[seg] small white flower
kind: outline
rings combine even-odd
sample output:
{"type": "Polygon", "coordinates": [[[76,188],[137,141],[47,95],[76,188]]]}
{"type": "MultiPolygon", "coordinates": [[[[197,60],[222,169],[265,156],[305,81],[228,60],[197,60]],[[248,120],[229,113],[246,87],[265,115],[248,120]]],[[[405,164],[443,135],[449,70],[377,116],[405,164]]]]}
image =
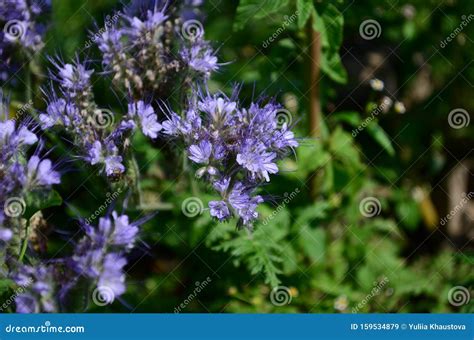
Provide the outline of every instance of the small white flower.
{"type": "Polygon", "coordinates": [[[394,108],[395,112],[399,113],[400,114],[404,114],[406,112],[406,108],[404,104],[401,102],[397,101],[396,103],[395,101],[394,108]]]}
{"type": "Polygon", "coordinates": [[[382,91],[384,88],[384,83],[383,81],[376,78],[374,78],[369,81],[370,85],[371,86],[373,90],[378,91],[382,91]]]}

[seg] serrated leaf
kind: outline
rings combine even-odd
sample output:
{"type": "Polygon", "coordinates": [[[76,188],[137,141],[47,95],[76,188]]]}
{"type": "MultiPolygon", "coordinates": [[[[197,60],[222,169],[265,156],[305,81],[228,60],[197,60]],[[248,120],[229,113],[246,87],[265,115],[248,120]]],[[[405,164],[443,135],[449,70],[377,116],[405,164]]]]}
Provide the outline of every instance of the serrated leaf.
{"type": "Polygon", "coordinates": [[[229,252],[234,257],[233,262],[237,266],[243,262],[252,274],[264,274],[264,281],[275,288],[281,282],[277,276],[282,273],[284,267],[282,263],[291,256],[291,252],[287,254],[287,250],[282,245],[283,239],[287,236],[289,227],[289,217],[287,212],[276,215],[280,217],[271,220],[275,223],[263,226],[259,226],[253,233],[249,234],[243,230],[237,233],[233,238],[219,242],[213,249],[219,251],[229,252]]]}
{"type": "Polygon", "coordinates": [[[289,0],[241,0],[237,8],[237,12],[236,17],[234,24],[234,31],[240,30],[246,25],[249,20],[254,19],[261,19],[279,11],[284,6],[288,5],[289,0]]]}

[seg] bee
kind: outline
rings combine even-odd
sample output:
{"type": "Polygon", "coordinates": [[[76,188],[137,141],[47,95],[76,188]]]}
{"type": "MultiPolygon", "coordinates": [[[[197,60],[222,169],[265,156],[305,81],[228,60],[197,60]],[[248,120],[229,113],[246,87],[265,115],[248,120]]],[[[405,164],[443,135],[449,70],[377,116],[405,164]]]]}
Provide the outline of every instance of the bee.
{"type": "Polygon", "coordinates": [[[107,177],[111,180],[110,181],[115,183],[120,181],[123,177],[123,173],[117,168],[115,168],[112,173],[112,174],[107,177]]]}

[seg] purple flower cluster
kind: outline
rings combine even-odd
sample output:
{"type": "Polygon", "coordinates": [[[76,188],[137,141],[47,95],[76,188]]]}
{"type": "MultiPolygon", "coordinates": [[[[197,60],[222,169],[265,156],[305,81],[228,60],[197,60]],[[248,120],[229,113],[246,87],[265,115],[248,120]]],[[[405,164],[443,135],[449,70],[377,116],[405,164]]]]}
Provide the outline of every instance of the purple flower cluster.
{"type": "Polygon", "coordinates": [[[68,132],[74,139],[74,144],[80,148],[79,155],[93,165],[99,165],[108,176],[116,176],[122,174],[125,170],[125,156],[131,135],[132,135],[138,126],[144,134],[153,139],[157,137],[161,127],[157,120],[157,116],[152,106],[142,100],[130,102],[127,114],[120,116],[107,109],[100,109],[94,99],[91,80],[93,70],[88,67],[87,63],[81,63],[77,61],[71,64],[53,61],[56,71],[50,75],[59,85],[59,91],[52,88],[50,92],[46,111],[39,116],[42,129],[48,129],[54,126],[60,126],[68,132]]]}
{"type": "Polygon", "coordinates": [[[91,226],[86,224],[84,227],[85,231],[85,235],[81,241],[76,246],[72,260],[72,266],[77,273],[91,280],[96,285],[97,289],[107,303],[111,303],[117,297],[125,292],[125,275],[122,268],[128,263],[123,254],[133,247],[138,231],[138,224],[130,223],[127,215],[118,215],[115,211],[112,216],[99,219],[99,224],[97,228],[91,226]]]}
{"type": "Polygon", "coordinates": [[[198,103],[187,111],[184,118],[173,112],[169,113],[168,119],[162,123],[163,133],[174,137],[183,142],[187,149],[189,159],[201,166],[196,172],[197,176],[207,178],[223,199],[219,201],[210,201],[209,206],[211,215],[222,221],[234,216],[238,217],[241,224],[251,227],[252,223],[258,216],[256,208],[263,200],[261,196],[253,194],[258,186],[270,180],[270,175],[278,172],[277,160],[286,156],[291,149],[298,146],[295,137],[286,124],[279,126],[277,116],[280,106],[272,102],[264,105],[260,102],[251,104],[249,108],[244,108],[236,101],[221,94],[200,96],[198,103]]]}
{"type": "MultiPolygon", "coordinates": [[[[212,72],[218,69],[217,57],[209,43],[203,39],[203,33],[202,25],[195,19],[185,21],[180,17],[177,2],[151,1],[146,2],[134,1],[130,7],[122,15],[115,25],[107,29],[97,40],[98,47],[102,53],[104,67],[112,73],[115,85],[129,93],[135,98],[144,98],[150,95],[170,93],[175,86],[179,84],[181,90],[185,87],[190,87],[192,83],[209,77],[212,72]]],[[[187,2],[181,10],[186,11],[201,3],[197,0],[197,4],[187,2]]]]}
{"type": "Polygon", "coordinates": [[[56,273],[53,266],[47,265],[39,264],[33,267],[25,265],[19,267],[18,271],[13,275],[13,279],[18,286],[21,293],[17,295],[15,299],[16,309],[17,313],[50,313],[58,311],[56,296],[55,298],[56,288],[56,273]]]}
{"type": "Polygon", "coordinates": [[[0,0],[0,80],[6,80],[15,68],[17,68],[19,63],[16,60],[22,53],[28,55],[35,53],[41,50],[44,44],[42,39],[45,31],[45,26],[38,22],[38,17],[50,8],[50,0],[35,0],[31,1],[23,0],[0,0]]]}
{"type": "Polygon", "coordinates": [[[109,304],[126,291],[124,267],[127,263],[126,254],[134,245],[138,232],[138,226],[143,222],[130,223],[127,215],[119,215],[114,211],[111,216],[101,218],[97,227],[84,223],[83,227],[85,234],[75,247],[72,256],[55,260],[54,263],[40,264],[35,266],[19,265],[17,271],[11,276],[17,285],[21,287],[21,293],[15,299],[17,312],[22,313],[59,312],[61,306],[67,302],[68,293],[84,281],[93,288],[93,299],[105,304],[109,304]]]}
{"type": "Polygon", "coordinates": [[[18,221],[21,214],[25,208],[24,198],[26,194],[36,191],[49,189],[51,185],[60,183],[60,176],[58,172],[54,170],[54,166],[51,161],[40,157],[41,145],[32,156],[27,157],[26,150],[32,145],[38,142],[38,137],[34,132],[35,126],[27,121],[22,123],[19,123],[9,118],[9,106],[7,102],[0,91],[0,208],[0,243],[9,241],[14,235],[14,231],[20,222],[18,221]]]}

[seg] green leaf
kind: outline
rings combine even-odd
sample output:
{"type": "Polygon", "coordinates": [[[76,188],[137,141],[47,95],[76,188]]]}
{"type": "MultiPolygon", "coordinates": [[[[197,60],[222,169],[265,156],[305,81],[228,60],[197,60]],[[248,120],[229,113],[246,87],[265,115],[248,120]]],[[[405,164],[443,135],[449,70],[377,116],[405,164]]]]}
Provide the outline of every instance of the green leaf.
{"type": "Polygon", "coordinates": [[[288,5],[289,1],[290,0],[241,0],[237,8],[237,12],[236,17],[234,24],[234,31],[240,30],[247,24],[249,20],[254,19],[262,19],[270,15],[279,11],[284,6],[288,5]]]}
{"type": "Polygon", "coordinates": [[[354,111],[342,111],[332,115],[332,117],[335,122],[344,122],[349,124],[352,126],[357,127],[361,122],[360,116],[358,112],[354,111]]]}
{"type": "Polygon", "coordinates": [[[234,258],[234,264],[238,266],[240,263],[244,263],[252,274],[263,274],[265,282],[274,287],[278,286],[280,282],[278,275],[282,273],[284,269],[292,270],[284,267],[283,261],[293,257],[292,250],[288,251],[288,247],[284,247],[284,239],[288,235],[289,227],[289,214],[287,210],[283,208],[268,224],[258,226],[253,233],[249,233],[244,230],[239,231],[234,234],[232,238],[219,241],[213,250],[229,252],[234,258]]]}
{"type": "Polygon", "coordinates": [[[399,202],[396,207],[396,212],[401,224],[406,225],[409,229],[414,230],[418,225],[421,217],[419,212],[418,205],[415,201],[407,199],[399,202]]]}
{"type": "Polygon", "coordinates": [[[2,294],[10,290],[12,286],[14,286],[15,283],[12,280],[8,279],[0,279],[0,294],[2,294]]]}
{"type": "Polygon", "coordinates": [[[314,262],[320,262],[324,260],[326,240],[326,234],[324,229],[320,228],[312,229],[306,225],[301,229],[299,236],[299,242],[305,254],[314,262]]]}
{"type": "Polygon", "coordinates": [[[391,156],[394,156],[395,152],[389,137],[386,133],[379,125],[374,122],[374,123],[370,124],[370,123],[366,126],[368,134],[381,146],[382,146],[387,153],[391,156]]]}
{"type": "Polygon", "coordinates": [[[340,83],[347,83],[347,73],[343,66],[338,52],[342,44],[343,38],[343,31],[344,19],[342,14],[333,4],[318,4],[317,9],[313,11],[314,19],[312,28],[321,33],[321,42],[322,50],[321,67],[322,71],[334,81],[340,83]]]}
{"type": "Polygon", "coordinates": [[[297,25],[298,23],[298,28],[301,29],[303,28],[310,17],[312,13],[314,8],[312,2],[312,0],[297,0],[297,12],[298,18],[297,25]]]}
{"type": "Polygon", "coordinates": [[[298,176],[302,178],[307,176],[308,174],[322,166],[323,166],[330,161],[330,154],[323,149],[320,141],[309,140],[307,141],[297,149],[297,156],[298,176]]]}
{"type": "Polygon", "coordinates": [[[298,211],[296,221],[295,219],[294,225],[298,227],[302,226],[307,225],[311,226],[314,221],[318,221],[324,219],[327,215],[327,211],[330,207],[329,203],[325,201],[322,201],[315,204],[307,207],[298,211]]]}
{"type": "Polygon", "coordinates": [[[352,136],[346,132],[345,133],[339,125],[336,129],[331,136],[329,142],[329,147],[331,152],[339,161],[348,166],[349,169],[358,170],[361,166],[359,153],[353,142],[352,136]]]}
{"type": "Polygon", "coordinates": [[[326,193],[331,192],[334,188],[334,168],[333,159],[330,160],[332,161],[329,161],[325,164],[324,169],[324,173],[322,186],[321,190],[326,193]]]}
{"type": "Polygon", "coordinates": [[[314,29],[321,33],[321,40],[323,49],[326,49],[332,51],[338,51],[342,43],[343,37],[343,31],[344,19],[342,14],[334,5],[330,4],[320,4],[315,12],[315,17],[313,25],[314,29]]]}
{"type": "Polygon", "coordinates": [[[348,77],[347,73],[343,65],[338,52],[337,51],[327,50],[328,51],[323,50],[321,61],[321,70],[327,75],[335,82],[343,84],[347,83],[348,77]]]}
{"type": "Polygon", "coordinates": [[[51,190],[46,192],[40,191],[42,192],[31,192],[26,195],[25,200],[26,205],[25,208],[25,212],[23,215],[24,218],[28,219],[32,217],[35,213],[41,210],[54,206],[60,206],[62,203],[62,199],[58,192],[51,190]]]}

